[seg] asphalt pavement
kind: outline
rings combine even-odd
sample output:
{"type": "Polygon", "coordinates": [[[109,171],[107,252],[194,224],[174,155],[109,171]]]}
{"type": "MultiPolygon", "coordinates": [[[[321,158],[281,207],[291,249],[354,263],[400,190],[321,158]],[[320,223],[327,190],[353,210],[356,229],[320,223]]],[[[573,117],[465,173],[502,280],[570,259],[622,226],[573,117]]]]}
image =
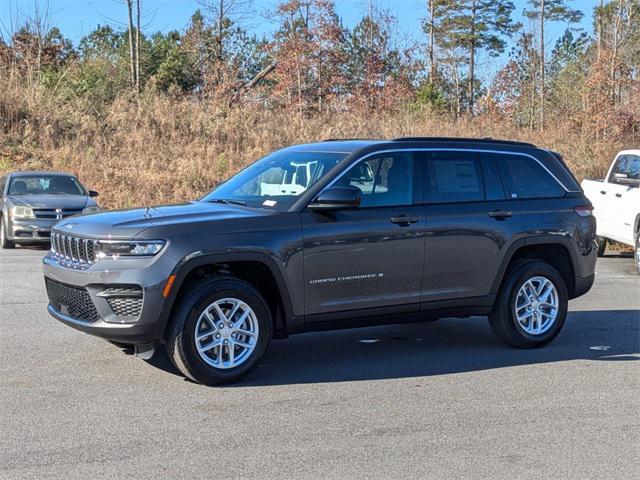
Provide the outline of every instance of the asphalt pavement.
{"type": "Polygon", "coordinates": [[[111,344],[66,327],[48,316],[41,266],[44,249],[0,250],[0,479],[43,478],[156,478],[161,479],[230,478],[326,478],[640,478],[640,277],[634,273],[632,258],[611,255],[598,262],[596,284],[589,294],[570,303],[570,313],[563,330],[553,343],[540,350],[516,350],[503,345],[494,338],[485,318],[445,319],[435,322],[307,334],[273,342],[264,360],[243,383],[223,388],[202,387],[180,377],[160,350],[149,362],[127,355],[111,344]]]}

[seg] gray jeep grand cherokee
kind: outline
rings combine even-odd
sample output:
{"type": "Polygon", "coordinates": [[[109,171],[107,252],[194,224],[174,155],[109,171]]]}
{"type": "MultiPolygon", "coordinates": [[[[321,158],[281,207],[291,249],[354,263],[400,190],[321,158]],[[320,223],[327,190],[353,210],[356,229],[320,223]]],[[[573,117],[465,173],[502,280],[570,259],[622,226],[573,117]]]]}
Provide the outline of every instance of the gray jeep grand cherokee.
{"type": "Polygon", "coordinates": [[[527,348],[543,346],[558,334],[566,317],[568,300],[586,293],[593,284],[596,258],[595,225],[591,206],[559,154],[527,144],[507,141],[439,138],[402,138],[389,141],[336,140],[288,147],[272,153],[238,173],[199,200],[182,204],[101,213],[63,220],[53,230],[51,252],[43,259],[50,315],[74,328],[119,343],[136,345],[139,351],[149,353],[157,342],[164,342],[173,363],[189,378],[209,385],[234,381],[252,368],[265,352],[271,339],[297,332],[459,316],[488,315],[491,328],[500,339],[513,346],[527,348]]]}

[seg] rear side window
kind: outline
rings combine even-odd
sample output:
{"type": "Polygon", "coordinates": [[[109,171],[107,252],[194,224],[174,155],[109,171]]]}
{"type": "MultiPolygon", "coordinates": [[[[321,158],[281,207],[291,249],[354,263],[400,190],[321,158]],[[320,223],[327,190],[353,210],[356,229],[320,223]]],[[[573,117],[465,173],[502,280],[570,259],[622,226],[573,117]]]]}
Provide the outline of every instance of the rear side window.
{"type": "Polygon", "coordinates": [[[425,201],[429,203],[446,203],[484,201],[484,187],[481,167],[478,155],[472,152],[452,151],[424,151],[421,156],[424,169],[425,201]]]}
{"type": "Polygon", "coordinates": [[[517,199],[518,198],[540,198],[559,197],[564,195],[565,191],[553,177],[537,162],[532,158],[520,155],[500,154],[486,154],[493,157],[501,172],[507,193],[507,198],[517,199]]]}

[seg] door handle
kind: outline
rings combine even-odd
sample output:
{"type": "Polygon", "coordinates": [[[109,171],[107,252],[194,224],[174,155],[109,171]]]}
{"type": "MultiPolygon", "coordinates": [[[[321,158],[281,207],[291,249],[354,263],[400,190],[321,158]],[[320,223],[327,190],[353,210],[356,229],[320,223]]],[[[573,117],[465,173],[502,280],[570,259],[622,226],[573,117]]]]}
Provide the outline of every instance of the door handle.
{"type": "Polygon", "coordinates": [[[418,217],[410,216],[406,215],[402,214],[404,215],[400,215],[393,217],[389,219],[391,223],[397,224],[401,226],[408,226],[411,224],[416,223],[421,219],[418,217]]]}
{"type": "Polygon", "coordinates": [[[495,211],[488,212],[488,216],[499,220],[511,217],[513,216],[513,213],[508,211],[497,210],[495,211]]]}
{"type": "Polygon", "coordinates": [[[623,197],[622,196],[622,194],[620,193],[616,193],[615,196],[619,198],[623,197]]]}
{"type": "Polygon", "coordinates": [[[607,193],[607,191],[603,190],[602,190],[599,192],[603,195],[606,195],[607,193]]]}

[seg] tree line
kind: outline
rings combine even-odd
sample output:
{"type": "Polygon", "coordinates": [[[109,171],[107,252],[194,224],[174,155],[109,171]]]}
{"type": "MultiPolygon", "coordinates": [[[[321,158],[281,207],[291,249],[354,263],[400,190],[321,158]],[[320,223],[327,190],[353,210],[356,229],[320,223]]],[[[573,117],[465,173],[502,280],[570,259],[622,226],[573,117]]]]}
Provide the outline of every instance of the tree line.
{"type": "Polygon", "coordinates": [[[268,17],[278,25],[273,36],[259,36],[243,27],[243,18],[256,14],[251,0],[202,0],[183,31],[142,32],[143,3],[139,0],[121,0],[129,21],[125,29],[101,24],[74,45],[57,27],[48,25],[39,17],[24,20],[22,27],[0,39],[0,66],[3,75],[33,91],[38,90],[96,116],[119,97],[130,95],[132,99],[153,94],[190,98],[222,108],[245,107],[280,110],[308,116],[325,112],[400,110],[426,110],[455,119],[481,116],[537,131],[561,122],[586,135],[602,137],[637,135],[640,129],[640,0],[603,0],[594,8],[592,29],[578,28],[584,13],[571,0],[528,0],[523,22],[515,22],[515,5],[510,0],[425,0],[422,23],[424,35],[419,41],[401,42],[395,32],[404,26],[387,11],[378,9],[373,0],[365,5],[359,23],[346,28],[337,14],[334,0],[275,0],[268,17]],[[491,77],[479,73],[479,60],[493,57],[507,58],[505,64],[491,77]],[[546,33],[550,24],[561,22],[567,28],[550,50],[546,33]]]}

